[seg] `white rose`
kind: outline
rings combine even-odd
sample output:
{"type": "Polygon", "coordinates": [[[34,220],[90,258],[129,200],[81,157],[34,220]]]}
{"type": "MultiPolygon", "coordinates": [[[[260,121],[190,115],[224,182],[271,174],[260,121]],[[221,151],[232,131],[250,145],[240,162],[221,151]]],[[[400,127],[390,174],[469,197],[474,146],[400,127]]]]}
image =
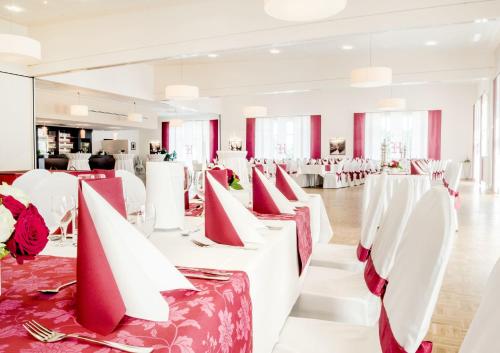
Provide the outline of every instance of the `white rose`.
{"type": "Polygon", "coordinates": [[[0,194],[6,196],[11,196],[15,199],[21,203],[26,207],[29,205],[29,197],[21,190],[17,188],[11,186],[5,183],[3,183],[0,187],[0,194]]]}
{"type": "Polygon", "coordinates": [[[0,243],[5,243],[10,237],[11,236],[15,226],[16,222],[11,213],[5,206],[1,205],[0,206],[0,243]]]}

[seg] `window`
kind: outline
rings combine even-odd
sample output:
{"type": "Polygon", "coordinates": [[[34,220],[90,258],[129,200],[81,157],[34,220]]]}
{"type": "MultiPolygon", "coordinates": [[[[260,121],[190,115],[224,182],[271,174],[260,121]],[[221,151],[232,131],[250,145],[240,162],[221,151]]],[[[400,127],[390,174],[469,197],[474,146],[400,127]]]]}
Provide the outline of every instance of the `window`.
{"type": "Polygon", "coordinates": [[[171,151],[177,151],[177,159],[184,161],[206,161],[209,157],[209,120],[201,120],[199,121],[186,121],[180,126],[170,127],[169,132],[169,146],[171,151]]]}
{"type": "Polygon", "coordinates": [[[280,159],[289,158],[293,159],[302,158],[308,158],[310,155],[311,132],[310,134],[310,116],[299,116],[295,117],[257,118],[255,125],[255,156],[258,158],[280,159]]]}
{"type": "Polygon", "coordinates": [[[381,156],[381,146],[384,141],[384,139],[389,146],[388,158],[397,160],[405,158],[410,159],[428,158],[428,111],[408,111],[406,112],[386,112],[366,113],[365,126],[365,152],[366,158],[380,160],[381,156]]]}

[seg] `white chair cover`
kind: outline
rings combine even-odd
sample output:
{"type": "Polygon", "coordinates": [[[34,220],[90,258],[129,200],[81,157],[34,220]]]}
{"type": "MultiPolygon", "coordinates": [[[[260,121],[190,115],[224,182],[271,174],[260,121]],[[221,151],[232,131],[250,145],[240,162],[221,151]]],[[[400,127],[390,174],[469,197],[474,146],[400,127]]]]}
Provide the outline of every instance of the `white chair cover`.
{"type": "Polygon", "coordinates": [[[379,276],[386,280],[393,266],[395,257],[404,233],[405,228],[413,206],[413,189],[410,184],[411,179],[403,179],[397,187],[395,192],[389,204],[388,209],[379,229],[372,247],[371,256],[374,266],[379,276]]]}
{"type": "Polygon", "coordinates": [[[28,171],[20,176],[13,181],[12,186],[20,189],[26,193],[27,195],[31,197],[31,193],[37,184],[46,177],[51,174],[48,170],[42,169],[35,169],[28,171]]]}
{"type": "Polygon", "coordinates": [[[500,296],[500,261],[498,261],[493,270],[490,276],[484,296],[468,331],[461,347],[459,353],[498,353],[500,349],[500,337],[499,333],[500,321],[500,305],[498,305],[498,299],[500,296]]]}
{"type": "Polygon", "coordinates": [[[78,201],[78,178],[70,174],[63,172],[59,173],[51,173],[47,176],[34,187],[30,196],[31,198],[31,202],[38,208],[39,212],[44,219],[49,230],[53,231],[57,228],[58,223],[54,218],[52,212],[52,201],[60,199],[64,196],[69,200],[74,199],[76,204],[78,201]]]}
{"type": "MultiPolygon", "coordinates": [[[[312,318],[363,325],[372,325],[378,320],[380,313],[380,299],[368,290],[363,273],[323,267],[311,266],[308,272],[299,298],[292,312],[292,316],[312,318]]],[[[409,179],[400,184],[380,227],[371,254],[378,274],[386,280],[390,270],[410,213],[412,204],[411,200],[412,192],[409,179]]]]}
{"type": "Polygon", "coordinates": [[[121,178],[123,187],[124,197],[126,201],[127,208],[127,212],[131,213],[139,211],[146,202],[146,189],[143,181],[134,174],[126,170],[115,170],[115,176],[121,178]]]}
{"type": "MultiPolygon", "coordinates": [[[[436,188],[428,192],[419,203],[411,216],[404,234],[404,239],[396,259],[384,300],[385,307],[396,343],[409,353],[415,353],[428,329],[450,253],[454,236],[451,226],[451,217],[452,205],[445,190],[436,188]]],[[[365,327],[348,325],[319,320],[290,317],[287,321],[273,353],[378,353],[382,352],[379,336],[379,327],[365,327]]]]}
{"type": "Polygon", "coordinates": [[[389,277],[389,281],[384,299],[384,304],[393,334],[398,343],[408,352],[415,352],[424,338],[430,325],[432,316],[452,248],[455,233],[452,229],[452,204],[448,194],[443,188],[433,188],[423,196],[416,206],[408,222],[402,241],[389,277]]]}
{"type": "Polygon", "coordinates": [[[363,213],[362,218],[362,223],[360,244],[366,249],[370,249],[376,236],[377,228],[379,226],[384,206],[384,197],[387,180],[387,175],[383,174],[377,183],[374,191],[370,196],[368,203],[366,212],[363,213]]]}

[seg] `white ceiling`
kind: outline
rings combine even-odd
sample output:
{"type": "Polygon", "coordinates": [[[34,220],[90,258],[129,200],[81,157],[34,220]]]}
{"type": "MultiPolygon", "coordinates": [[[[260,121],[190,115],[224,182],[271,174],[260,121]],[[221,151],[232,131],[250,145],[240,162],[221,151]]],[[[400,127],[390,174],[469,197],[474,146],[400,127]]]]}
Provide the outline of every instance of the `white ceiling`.
{"type": "MultiPolygon", "coordinates": [[[[407,50],[424,50],[436,52],[441,51],[479,51],[492,54],[500,42],[500,20],[491,19],[486,23],[468,23],[403,30],[398,30],[371,34],[373,55],[376,61],[377,53],[394,50],[399,52],[407,50]],[[438,44],[434,46],[425,46],[427,41],[434,41],[438,44]]],[[[222,52],[210,52],[192,54],[182,57],[172,58],[156,61],[154,65],[176,65],[180,63],[191,64],[211,64],[219,62],[225,62],[275,60],[297,60],[309,58],[324,58],[329,56],[352,55],[363,55],[368,58],[370,38],[370,33],[361,35],[355,35],[339,36],[323,40],[312,41],[297,43],[277,43],[271,47],[264,47],[222,52]],[[270,55],[269,50],[273,48],[277,48],[282,52],[277,55],[270,55]],[[342,50],[343,45],[349,45],[354,48],[348,51],[342,50]],[[207,54],[218,54],[217,58],[210,58],[207,54]]]]}
{"type": "Polygon", "coordinates": [[[78,19],[100,16],[122,12],[134,11],[151,7],[156,6],[174,5],[182,1],[194,1],[192,0],[0,0],[0,17],[7,20],[12,20],[13,22],[28,26],[40,25],[57,22],[63,22],[78,19]],[[4,6],[13,4],[25,9],[17,14],[7,10],[4,6]]]}

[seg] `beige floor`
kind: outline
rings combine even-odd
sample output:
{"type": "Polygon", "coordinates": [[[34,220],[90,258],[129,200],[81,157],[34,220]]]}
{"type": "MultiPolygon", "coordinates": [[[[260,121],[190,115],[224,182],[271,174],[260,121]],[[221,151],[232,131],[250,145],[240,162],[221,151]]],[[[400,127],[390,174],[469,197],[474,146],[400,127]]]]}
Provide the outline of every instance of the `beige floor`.
{"type": "MultiPolygon", "coordinates": [[[[495,196],[488,194],[481,194],[471,183],[467,182],[461,185],[462,206],[459,211],[459,230],[452,255],[428,336],[434,343],[433,353],[457,353],[467,329],[481,299],[481,294],[484,288],[490,272],[496,261],[500,256],[500,196],[495,196]]],[[[363,187],[350,188],[333,190],[322,189],[308,190],[322,194],[335,232],[332,242],[346,244],[357,244],[359,238],[360,224],[359,211],[361,207],[361,199],[363,187]]]]}

